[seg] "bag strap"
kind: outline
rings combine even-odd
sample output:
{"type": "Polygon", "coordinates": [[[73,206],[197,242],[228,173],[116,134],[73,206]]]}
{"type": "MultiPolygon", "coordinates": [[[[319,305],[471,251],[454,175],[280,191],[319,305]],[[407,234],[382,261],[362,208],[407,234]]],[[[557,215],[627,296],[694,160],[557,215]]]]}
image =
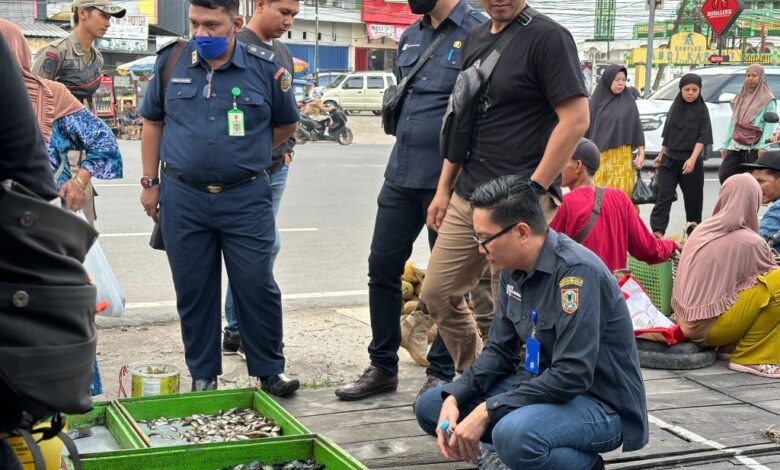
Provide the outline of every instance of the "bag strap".
{"type": "Polygon", "coordinates": [[[69,456],[74,470],[82,470],[81,462],[79,453],[77,448],[72,439],[64,432],[60,431],[57,435],[68,450],[69,456]]]}
{"type": "Polygon", "coordinates": [[[582,243],[592,230],[598,217],[600,214],[602,206],[604,193],[603,188],[599,187],[595,187],[595,200],[588,223],[586,225],[575,238],[575,242],[582,243]]]}
{"type": "Polygon", "coordinates": [[[436,36],[412,69],[407,76],[404,77],[398,87],[402,96],[411,82],[411,81],[414,76],[432,56],[438,48],[455,28],[456,26],[452,21],[446,23],[436,36]]]}
{"type": "Polygon", "coordinates": [[[479,68],[479,73],[485,80],[489,79],[492,74],[493,70],[497,64],[502,52],[516,36],[522,28],[528,26],[532,21],[540,13],[528,5],[520,14],[517,19],[510,24],[507,28],[509,28],[496,43],[494,47],[488,56],[481,64],[479,68]]]}
{"type": "Polygon", "coordinates": [[[161,92],[163,107],[167,87],[174,69],[179,59],[180,58],[187,43],[185,39],[178,39],[166,61],[165,67],[162,74],[161,81],[161,92]]]}

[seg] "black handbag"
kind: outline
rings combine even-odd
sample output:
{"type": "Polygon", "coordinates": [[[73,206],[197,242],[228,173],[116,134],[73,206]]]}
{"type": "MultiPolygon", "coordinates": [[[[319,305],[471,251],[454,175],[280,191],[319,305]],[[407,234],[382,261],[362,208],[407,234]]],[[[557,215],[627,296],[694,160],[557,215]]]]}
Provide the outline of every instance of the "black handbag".
{"type": "MultiPolygon", "coordinates": [[[[636,172],[636,181],[632,193],[631,199],[634,204],[654,204],[658,198],[657,185],[653,186],[654,185],[653,181],[649,184],[642,179],[641,170],[637,169],[636,172]]],[[[655,179],[655,174],[652,178],[655,179]]]]}
{"type": "Polygon", "coordinates": [[[449,34],[455,27],[454,23],[448,22],[437,35],[406,77],[403,78],[399,85],[392,85],[385,90],[383,97],[381,116],[382,116],[382,125],[384,132],[388,135],[396,135],[396,131],[405,95],[413,77],[432,56],[449,34]]]}
{"type": "Polygon", "coordinates": [[[440,150],[442,157],[453,163],[463,163],[468,159],[474,127],[474,122],[479,102],[494,69],[500,58],[502,52],[519,32],[521,28],[527,26],[538,12],[530,7],[526,7],[517,20],[512,22],[484,61],[477,62],[459,73],[449,99],[443,120],[440,136],[440,150]]]}

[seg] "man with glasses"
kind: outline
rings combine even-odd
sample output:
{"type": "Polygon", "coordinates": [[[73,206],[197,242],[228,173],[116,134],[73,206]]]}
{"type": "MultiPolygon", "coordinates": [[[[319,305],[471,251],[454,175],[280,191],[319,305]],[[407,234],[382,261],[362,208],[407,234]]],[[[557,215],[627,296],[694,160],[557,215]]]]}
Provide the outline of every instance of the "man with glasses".
{"type": "Polygon", "coordinates": [[[268,172],[272,159],[272,148],[286,141],[294,133],[298,118],[290,72],[276,62],[274,53],[259,47],[240,43],[235,37],[243,25],[238,0],[190,0],[189,19],[193,39],[182,48],[165,85],[161,82],[170,55],[177,46],[165,48],[160,54],[140,113],[145,119],[142,146],[143,172],[141,202],[147,214],[160,224],[176,292],[187,364],[193,380],[192,390],[209,390],[217,388],[217,376],[222,373],[220,343],[221,261],[224,257],[234,299],[249,375],[260,379],[262,389],[281,397],[293,393],[300,384],[284,375],[285,360],[282,349],[282,324],[281,295],[272,273],[271,262],[275,226],[268,172]],[[164,163],[162,182],[157,178],[160,160],[164,163]]]}
{"type": "Polygon", "coordinates": [[[457,381],[423,393],[416,403],[416,418],[424,431],[437,437],[439,450],[444,457],[478,462],[480,441],[494,446],[497,456],[507,467],[529,469],[604,468],[600,454],[623,446],[624,452],[643,448],[649,439],[645,394],[630,315],[616,281],[601,260],[577,242],[548,228],[531,179],[520,176],[503,176],[476,189],[472,195],[474,237],[480,252],[501,275],[490,339],[481,354],[457,381]]]}

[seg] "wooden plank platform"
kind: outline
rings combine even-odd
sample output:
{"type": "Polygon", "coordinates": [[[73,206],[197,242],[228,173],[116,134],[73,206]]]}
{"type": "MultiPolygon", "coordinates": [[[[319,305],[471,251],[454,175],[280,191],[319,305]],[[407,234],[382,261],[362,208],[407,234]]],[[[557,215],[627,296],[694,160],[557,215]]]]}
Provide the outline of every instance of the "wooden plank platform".
{"type": "MultiPolygon", "coordinates": [[[[624,453],[618,450],[603,455],[608,468],[618,470],[654,468],[681,468],[715,470],[750,468],[780,469],[780,445],[761,435],[759,430],[771,426],[780,427],[780,384],[773,380],[729,371],[722,361],[709,368],[695,371],[643,370],[652,425],[650,444],[638,452],[624,453]],[[742,462],[736,458],[736,453],[743,456],[742,462]]],[[[424,434],[417,424],[411,406],[425,375],[421,368],[402,375],[398,391],[355,402],[345,402],[334,396],[333,388],[300,391],[294,398],[277,400],[290,412],[312,431],[329,437],[370,468],[437,470],[474,469],[473,465],[456,462],[446,462],[438,453],[433,438],[424,434]]]]}

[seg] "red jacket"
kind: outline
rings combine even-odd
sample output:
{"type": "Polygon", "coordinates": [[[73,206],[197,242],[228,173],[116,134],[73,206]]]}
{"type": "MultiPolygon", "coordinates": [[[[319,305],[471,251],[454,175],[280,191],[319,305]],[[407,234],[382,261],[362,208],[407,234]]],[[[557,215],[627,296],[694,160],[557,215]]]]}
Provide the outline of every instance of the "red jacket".
{"type": "MultiPolygon", "coordinates": [[[[660,263],[668,259],[677,245],[673,240],[660,240],[651,233],[637,213],[630,199],[621,190],[605,188],[601,212],[588,236],[581,243],[601,258],[610,270],[625,268],[627,263],[627,253],[640,260],[650,264],[660,263]]],[[[587,224],[591,214],[595,200],[595,189],[591,187],[580,187],[566,194],[560,207],[550,225],[553,230],[565,234],[574,240],[587,224]]]]}

